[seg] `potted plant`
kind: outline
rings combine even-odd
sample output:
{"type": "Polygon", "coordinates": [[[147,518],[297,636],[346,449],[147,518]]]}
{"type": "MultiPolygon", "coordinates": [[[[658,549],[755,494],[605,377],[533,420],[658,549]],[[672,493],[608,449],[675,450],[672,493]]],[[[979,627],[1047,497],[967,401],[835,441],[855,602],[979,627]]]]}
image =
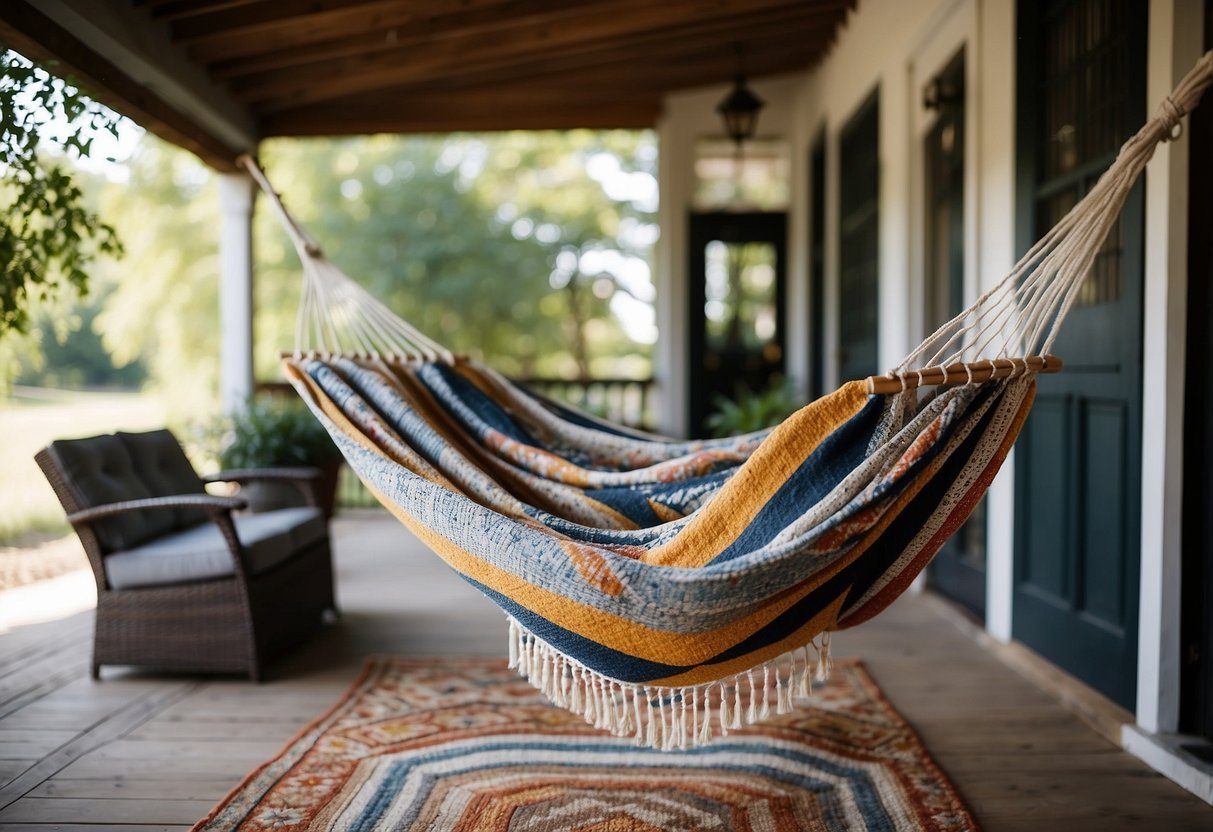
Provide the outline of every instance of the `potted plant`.
{"type": "MultiPolygon", "coordinates": [[[[258,397],[220,420],[217,455],[222,470],[303,467],[314,467],[321,472],[315,484],[319,503],[329,518],[333,514],[338,474],[342,459],[339,451],[326,431],[307,408],[299,402],[289,402],[271,397],[258,397]]],[[[257,481],[241,485],[240,495],[249,500],[251,510],[258,511],[305,503],[300,489],[289,482],[257,481]]]]}

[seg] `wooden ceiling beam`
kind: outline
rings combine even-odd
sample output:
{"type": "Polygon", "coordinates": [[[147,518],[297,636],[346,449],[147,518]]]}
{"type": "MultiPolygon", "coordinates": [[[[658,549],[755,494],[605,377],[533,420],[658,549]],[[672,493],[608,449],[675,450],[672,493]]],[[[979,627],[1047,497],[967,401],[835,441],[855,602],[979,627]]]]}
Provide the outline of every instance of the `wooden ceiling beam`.
{"type": "Polygon", "coordinates": [[[208,63],[208,71],[216,78],[229,78],[296,66],[387,51],[401,51],[442,38],[490,34],[514,28],[553,24],[560,20],[594,13],[594,7],[608,14],[615,0],[597,0],[597,4],[585,2],[573,7],[567,0],[528,0],[524,3],[504,2],[470,15],[462,11],[449,14],[438,13],[422,18],[411,18],[398,25],[382,23],[370,31],[361,31],[352,35],[328,37],[323,41],[291,46],[276,45],[269,49],[263,40],[246,55],[234,55],[230,42],[223,47],[229,57],[208,60],[206,55],[195,52],[195,57],[208,63]]]}
{"type": "Polygon", "coordinates": [[[378,110],[348,112],[340,109],[324,111],[326,116],[318,120],[313,113],[306,110],[277,114],[265,120],[263,128],[267,136],[328,136],[385,133],[414,134],[422,133],[481,132],[513,130],[630,129],[651,128],[659,116],[660,104],[652,102],[596,102],[591,105],[584,102],[569,101],[558,107],[549,105],[533,106],[512,105],[497,98],[497,102],[509,105],[503,109],[484,110],[456,101],[440,106],[433,102],[403,102],[389,112],[378,110]]]}
{"type": "Polygon", "coordinates": [[[415,0],[319,0],[304,7],[278,3],[266,9],[251,9],[244,12],[208,16],[181,22],[173,27],[174,40],[189,47],[191,56],[203,63],[260,53],[284,46],[298,46],[323,42],[334,38],[375,31],[386,33],[392,29],[426,25],[429,20],[448,21],[451,26],[474,26],[482,15],[491,14],[499,6],[513,7],[515,14],[526,14],[528,6],[547,6],[545,0],[463,0],[458,4],[426,3],[415,0]]]}
{"type": "MultiPolygon", "coordinates": [[[[214,78],[229,79],[257,75],[271,71],[355,57],[365,58],[376,53],[407,49],[413,46],[422,46],[439,37],[472,33],[474,29],[449,28],[442,25],[444,18],[435,18],[422,25],[401,31],[392,29],[336,38],[320,43],[294,47],[282,47],[252,55],[208,64],[208,71],[214,78]]],[[[489,10],[477,16],[477,27],[483,31],[520,24],[504,16],[505,6],[495,10],[489,10]]],[[[789,15],[817,17],[833,26],[841,15],[837,13],[823,13],[811,4],[800,3],[783,8],[789,15]]],[[[684,43],[697,36],[694,23],[680,29],[678,33],[684,43]]],[[[747,16],[747,22],[756,23],[770,18],[774,11],[747,16]]],[[[711,36],[714,43],[718,38],[719,27],[715,27],[711,36]]],[[[734,21],[726,21],[729,27],[736,25],[734,21]]],[[[558,3],[565,8],[568,3],[558,3]]]]}
{"type": "Polygon", "coordinates": [[[42,11],[49,4],[42,0],[37,8],[25,0],[5,0],[0,6],[0,39],[31,60],[52,63],[55,73],[68,76],[92,97],[164,139],[192,151],[208,164],[219,170],[234,170],[236,156],[255,147],[256,140],[252,132],[233,120],[225,122],[222,130],[213,129],[220,119],[213,115],[212,105],[186,92],[181,82],[165,73],[152,78],[134,75],[126,66],[140,65],[133,55],[125,53],[120,45],[112,43],[112,54],[104,54],[60,22],[72,19],[72,6],[56,3],[58,14],[53,19],[42,11]],[[166,88],[174,91],[175,95],[164,95],[166,88]]]}
{"type": "MultiPolygon", "coordinates": [[[[638,97],[651,97],[657,100],[672,91],[726,82],[734,76],[736,69],[735,57],[727,50],[706,49],[663,58],[623,56],[591,65],[581,60],[554,60],[546,63],[512,67],[507,70],[474,72],[424,85],[408,85],[365,92],[343,98],[338,106],[344,107],[351,101],[389,101],[395,96],[433,91],[458,95],[467,90],[494,90],[504,94],[518,87],[539,89],[558,88],[571,89],[582,95],[592,95],[597,89],[609,93],[623,89],[638,97]]],[[[764,37],[762,51],[746,61],[747,72],[752,78],[794,72],[805,67],[805,51],[824,47],[828,43],[829,29],[815,32],[796,32],[779,40],[764,37]]]]}
{"type": "Polygon", "coordinates": [[[736,45],[742,45],[746,74],[753,77],[803,68],[817,50],[827,45],[833,33],[832,25],[788,17],[778,17],[743,30],[732,27],[714,27],[695,30],[683,30],[676,36],[656,33],[638,39],[635,50],[624,50],[613,44],[605,45],[600,49],[483,67],[471,65],[425,82],[424,86],[452,87],[516,83],[543,83],[547,78],[559,83],[573,83],[575,79],[606,77],[621,73],[632,74],[635,67],[643,67],[647,74],[694,63],[701,77],[689,79],[689,86],[702,86],[732,79],[737,71],[736,45]],[[777,67],[772,68],[770,58],[777,55],[777,67]]]}
{"type": "Polygon", "coordinates": [[[398,8],[410,6],[409,0],[309,0],[305,2],[274,2],[254,4],[252,8],[225,9],[220,1],[210,0],[204,12],[174,26],[171,33],[175,42],[190,43],[216,37],[240,37],[244,35],[264,36],[291,32],[292,27],[309,28],[327,23],[338,25],[349,19],[365,21],[398,8]]]}
{"type": "MultiPolygon", "coordinates": [[[[599,70],[569,74],[525,84],[484,84],[457,88],[385,90],[353,97],[332,104],[314,105],[267,115],[262,125],[267,135],[297,135],[356,134],[362,132],[394,132],[409,133],[504,129],[569,129],[577,127],[618,128],[652,127],[661,113],[663,90],[692,87],[717,57],[702,54],[658,69],[642,64],[623,64],[604,72],[599,70]]],[[[798,57],[799,46],[814,45],[794,33],[771,41],[768,49],[756,59],[760,71],[778,72],[798,57]]],[[[725,69],[732,71],[731,58],[725,69]]]]}
{"type": "MultiPolygon", "coordinates": [[[[652,4],[647,0],[628,0],[617,3],[617,14],[558,29],[538,28],[516,33],[511,37],[454,39],[410,48],[405,57],[392,52],[261,74],[240,79],[232,85],[235,96],[254,103],[275,100],[275,107],[324,101],[375,88],[423,81],[472,67],[489,68],[532,59],[537,55],[618,50],[621,57],[637,52],[640,41],[676,45],[687,29],[715,28],[726,40],[742,38],[748,26],[764,19],[754,8],[755,1],[725,0],[715,8],[729,12],[718,16],[704,16],[692,21],[671,16],[664,4],[652,4]]],[[[785,0],[766,0],[761,4],[773,11],[784,10],[785,0]]],[[[807,20],[821,13],[801,5],[799,13],[807,20]]]]}
{"type": "Polygon", "coordinates": [[[136,0],[136,5],[147,5],[151,16],[154,20],[168,22],[190,17],[195,17],[261,3],[273,3],[277,0],[201,0],[155,0],[149,3],[141,3],[136,0]]]}

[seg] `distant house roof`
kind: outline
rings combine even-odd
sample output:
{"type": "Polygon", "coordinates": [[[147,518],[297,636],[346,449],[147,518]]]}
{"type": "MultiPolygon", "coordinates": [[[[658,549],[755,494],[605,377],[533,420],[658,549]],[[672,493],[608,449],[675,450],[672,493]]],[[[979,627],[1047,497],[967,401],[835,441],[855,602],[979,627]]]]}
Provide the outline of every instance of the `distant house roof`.
{"type": "Polygon", "coordinates": [[[855,0],[6,0],[0,4],[0,39],[34,60],[55,60],[97,97],[163,137],[188,148],[221,170],[262,137],[469,130],[646,127],[656,123],[663,96],[671,91],[727,82],[743,67],[748,78],[805,70],[821,58],[855,0]]]}

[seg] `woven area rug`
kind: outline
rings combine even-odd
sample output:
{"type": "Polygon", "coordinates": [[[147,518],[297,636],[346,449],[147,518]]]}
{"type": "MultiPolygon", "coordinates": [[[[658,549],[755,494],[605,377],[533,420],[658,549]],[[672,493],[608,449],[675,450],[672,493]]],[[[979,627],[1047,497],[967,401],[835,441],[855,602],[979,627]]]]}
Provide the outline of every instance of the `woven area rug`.
{"type": "Polygon", "coordinates": [[[517,830],[521,832],[662,832],[666,830],[869,830],[973,830],[974,820],[906,722],[893,710],[857,660],[838,660],[831,681],[814,692],[816,705],[734,732],[707,747],[678,753],[641,749],[587,725],[582,719],[547,703],[537,691],[497,659],[410,659],[386,657],[370,659],[361,677],[343,699],[229,795],[195,830],[517,830]]]}

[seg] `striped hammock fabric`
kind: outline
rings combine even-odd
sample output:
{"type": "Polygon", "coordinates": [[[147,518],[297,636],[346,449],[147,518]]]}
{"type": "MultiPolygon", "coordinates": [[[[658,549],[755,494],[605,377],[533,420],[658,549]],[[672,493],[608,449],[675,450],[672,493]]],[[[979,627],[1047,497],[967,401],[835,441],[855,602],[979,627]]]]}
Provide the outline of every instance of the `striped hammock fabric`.
{"type": "Polygon", "coordinates": [[[302,254],[305,278],[297,348],[285,360],[288,376],[358,474],[380,501],[457,572],[501,607],[508,619],[510,662],[554,702],[613,732],[663,749],[686,749],[790,707],[829,671],[829,633],[870,619],[903,592],[973,509],[1002,465],[1032,406],[1037,372],[1059,369],[1048,350],[1127,194],[1159,142],[1167,139],[1213,75],[1213,53],[1207,54],[1088,195],[998,285],[933,335],[886,376],[850,383],[804,408],[772,430],[724,440],[678,441],[614,427],[531,394],[483,365],[455,356],[391,313],[327,260],[278,199],[255,163],[248,163],[302,254]],[[923,396],[922,384],[950,382],[923,396]]]}

